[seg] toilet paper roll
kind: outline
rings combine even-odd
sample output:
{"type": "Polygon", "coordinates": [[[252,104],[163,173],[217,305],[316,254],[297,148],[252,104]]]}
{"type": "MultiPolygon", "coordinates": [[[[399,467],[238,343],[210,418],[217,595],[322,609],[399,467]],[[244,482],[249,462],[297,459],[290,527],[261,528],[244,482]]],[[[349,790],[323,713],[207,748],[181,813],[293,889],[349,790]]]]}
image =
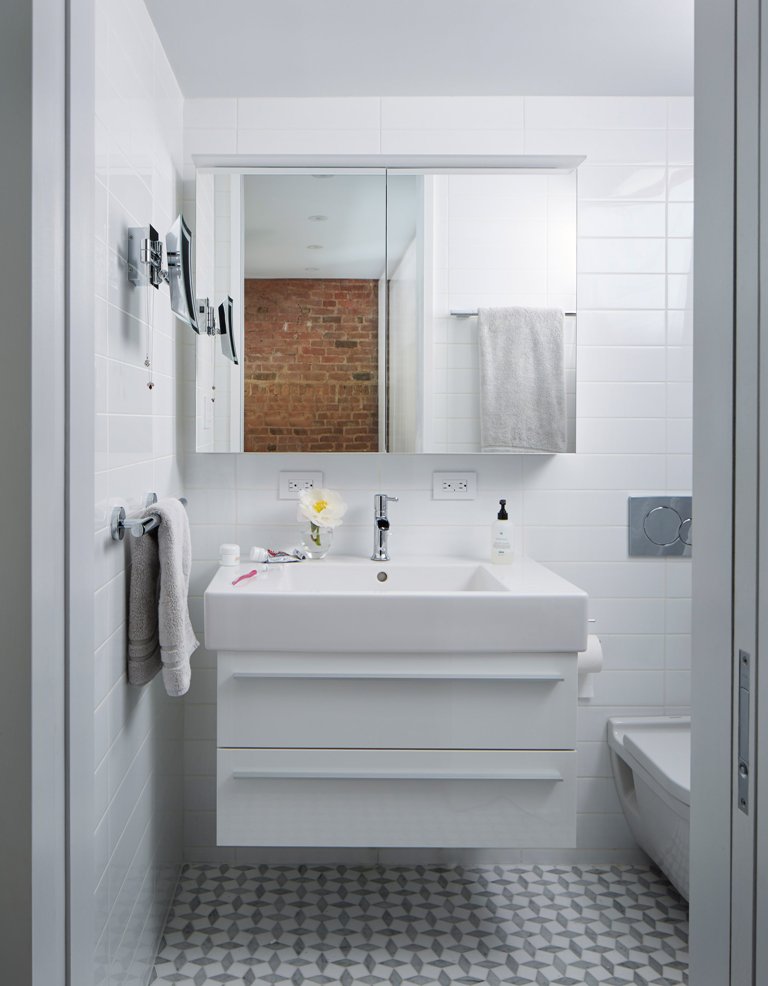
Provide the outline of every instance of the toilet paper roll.
{"type": "Polygon", "coordinates": [[[578,686],[578,698],[594,698],[594,680],[593,675],[600,672],[603,666],[603,654],[601,642],[598,636],[590,634],[588,637],[586,650],[578,653],[577,658],[578,686]]]}

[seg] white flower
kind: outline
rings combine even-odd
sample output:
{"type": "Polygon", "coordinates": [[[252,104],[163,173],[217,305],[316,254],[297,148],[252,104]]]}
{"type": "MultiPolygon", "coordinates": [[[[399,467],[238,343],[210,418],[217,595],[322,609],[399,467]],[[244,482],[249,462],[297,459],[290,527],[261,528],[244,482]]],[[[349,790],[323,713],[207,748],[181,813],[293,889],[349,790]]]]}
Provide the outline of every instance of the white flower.
{"type": "Polygon", "coordinates": [[[340,495],[335,491],[327,489],[311,489],[300,492],[298,507],[298,519],[308,519],[313,525],[322,527],[335,528],[341,524],[347,507],[340,495]]]}

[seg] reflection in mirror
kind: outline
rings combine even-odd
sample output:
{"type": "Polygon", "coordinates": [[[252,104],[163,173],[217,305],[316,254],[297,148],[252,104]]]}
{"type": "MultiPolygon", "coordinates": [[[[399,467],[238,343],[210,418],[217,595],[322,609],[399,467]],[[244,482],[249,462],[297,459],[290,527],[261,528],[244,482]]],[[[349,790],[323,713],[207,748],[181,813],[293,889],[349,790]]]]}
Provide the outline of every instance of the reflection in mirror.
{"type": "Polygon", "coordinates": [[[197,277],[201,293],[234,297],[233,341],[241,363],[237,367],[204,337],[197,341],[197,447],[199,451],[465,453],[575,450],[576,274],[576,171],[431,173],[411,171],[282,172],[264,169],[245,173],[199,172],[197,192],[197,277]]]}
{"type": "Polygon", "coordinates": [[[429,385],[425,375],[427,368],[424,358],[426,315],[424,307],[425,288],[429,290],[430,277],[425,250],[425,175],[392,175],[388,177],[387,218],[388,267],[387,379],[383,399],[386,409],[386,447],[393,452],[426,451],[423,434],[424,415],[423,400],[429,385]]]}
{"type": "Polygon", "coordinates": [[[384,284],[386,261],[385,221],[386,185],[384,174],[246,175],[244,179],[244,450],[254,452],[374,452],[379,450],[379,359],[380,285],[384,284]]]}
{"type": "MultiPolygon", "coordinates": [[[[197,174],[195,239],[196,285],[200,295],[210,299],[215,315],[219,315],[219,305],[224,304],[226,314],[230,308],[228,298],[232,297],[231,340],[235,353],[242,354],[242,299],[243,289],[241,255],[242,229],[240,209],[242,176],[238,174],[201,172],[197,174]]],[[[242,451],[242,369],[229,358],[223,347],[220,317],[214,317],[214,333],[199,334],[196,341],[195,379],[196,413],[196,450],[204,452],[223,451],[242,451]]]]}
{"type": "Polygon", "coordinates": [[[389,308],[388,451],[458,453],[514,451],[575,451],[576,307],[576,174],[445,174],[405,175],[388,173],[388,241],[399,242],[388,270],[389,308]],[[411,239],[405,249],[401,242],[408,210],[417,218],[410,228],[411,239]],[[478,309],[498,309],[489,324],[480,326],[478,309]],[[531,316],[519,309],[546,309],[531,316]]]}

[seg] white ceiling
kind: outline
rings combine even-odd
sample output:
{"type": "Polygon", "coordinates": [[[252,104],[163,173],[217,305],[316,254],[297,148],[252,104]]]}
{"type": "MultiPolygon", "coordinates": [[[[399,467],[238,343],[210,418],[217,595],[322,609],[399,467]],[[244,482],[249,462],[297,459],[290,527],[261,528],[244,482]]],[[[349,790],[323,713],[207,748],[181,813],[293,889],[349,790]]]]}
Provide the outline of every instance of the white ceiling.
{"type": "Polygon", "coordinates": [[[389,0],[385,3],[359,0],[145,0],[185,97],[279,96],[528,95],[691,95],[693,85],[693,0],[389,0]]]}
{"type": "Polygon", "coordinates": [[[245,177],[244,210],[244,252],[246,277],[320,278],[327,277],[362,278],[380,278],[385,261],[386,183],[384,176],[335,176],[317,179],[311,175],[249,175],[245,177]],[[311,221],[311,216],[325,216],[324,221],[311,221]]]}
{"type": "Polygon", "coordinates": [[[252,174],[244,178],[244,276],[251,278],[350,278],[379,279],[388,263],[392,272],[415,233],[421,179],[414,176],[399,176],[388,183],[384,175],[337,175],[321,178],[310,175],[278,175],[252,174]],[[325,217],[322,221],[312,221],[319,216],[325,217]]]}

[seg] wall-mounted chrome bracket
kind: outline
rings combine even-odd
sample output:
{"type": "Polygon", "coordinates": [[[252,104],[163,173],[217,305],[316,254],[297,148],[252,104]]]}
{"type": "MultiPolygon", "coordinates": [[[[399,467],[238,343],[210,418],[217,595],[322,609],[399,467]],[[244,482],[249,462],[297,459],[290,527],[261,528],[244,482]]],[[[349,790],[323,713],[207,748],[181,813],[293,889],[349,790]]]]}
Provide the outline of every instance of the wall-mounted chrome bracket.
{"type": "Polygon", "coordinates": [[[216,318],[216,310],[210,303],[208,298],[197,298],[196,303],[197,322],[200,333],[211,336],[219,334],[216,318]]]}
{"type": "MultiPolygon", "coordinates": [[[[157,528],[161,522],[157,515],[148,515],[138,518],[127,518],[126,511],[123,506],[118,505],[113,508],[110,520],[110,530],[112,541],[123,541],[127,530],[132,536],[138,538],[157,528]]],[[[144,506],[145,512],[157,502],[157,493],[151,492],[144,495],[144,506]]],[[[180,501],[184,506],[188,505],[186,497],[179,497],[180,501]]]]}
{"type": "Polygon", "coordinates": [[[151,224],[146,227],[136,227],[129,229],[127,255],[128,276],[130,283],[136,286],[141,286],[147,283],[156,288],[167,279],[167,274],[163,269],[163,245],[155,228],[151,224]]]}

